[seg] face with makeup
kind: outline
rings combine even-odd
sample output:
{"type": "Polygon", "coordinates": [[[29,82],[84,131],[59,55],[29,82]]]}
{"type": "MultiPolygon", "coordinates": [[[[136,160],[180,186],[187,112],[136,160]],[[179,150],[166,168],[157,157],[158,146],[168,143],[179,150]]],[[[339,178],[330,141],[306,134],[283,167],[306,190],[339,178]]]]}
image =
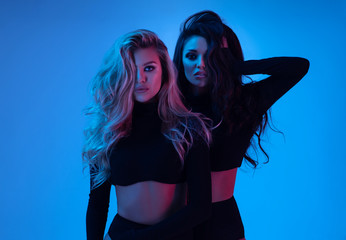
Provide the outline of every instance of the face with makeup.
{"type": "Polygon", "coordinates": [[[154,98],[159,91],[161,87],[162,77],[162,70],[160,60],[157,52],[155,48],[141,48],[134,51],[134,55],[135,63],[137,69],[137,73],[135,85],[134,96],[136,101],[141,102],[147,102],[154,98]]]}
{"type": "Polygon", "coordinates": [[[194,87],[201,88],[206,87],[208,80],[208,74],[205,61],[208,48],[206,39],[200,36],[194,35],[187,39],[183,48],[183,57],[182,62],[184,67],[184,71],[186,78],[194,87]]]}

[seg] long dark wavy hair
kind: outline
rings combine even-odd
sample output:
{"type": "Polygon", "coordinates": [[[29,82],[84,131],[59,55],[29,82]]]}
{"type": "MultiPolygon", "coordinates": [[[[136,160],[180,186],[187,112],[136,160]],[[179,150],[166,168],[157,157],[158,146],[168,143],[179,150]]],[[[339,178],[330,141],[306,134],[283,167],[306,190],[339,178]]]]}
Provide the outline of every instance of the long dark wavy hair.
{"type": "MultiPolygon", "coordinates": [[[[184,67],[182,62],[184,45],[191,36],[200,36],[206,39],[208,46],[205,62],[208,73],[208,77],[213,80],[209,84],[209,88],[213,104],[213,113],[217,119],[223,119],[227,125],[230,132],[236,131],[246,126],[252,129],[254,137],[250,143],[256,152],[256,141],[258,146],[265,155],[267,159],[266,164],[270,158],[261,145],[261,138],[270,118],[270,112],[260,113],[256,110],[256,95],[245,93],[244,90],[243,75],[237,72],[237,64],[244,61],[243,52],[238,38],[232,29],[223,23],[222,19],[215,12],[209,11],[202,11],[191,16],[182,24],[176,46],[173,60],[178,71],[178,84],[184,96],[188,96],[192,93],[184,72],[184,67]],[[228,47],[224,46],[223,39],[226,39],[228,47]]],[[[258,160],[251,158],[247,152],[244,157],[255,169],[258,164],[258,160]]]]}

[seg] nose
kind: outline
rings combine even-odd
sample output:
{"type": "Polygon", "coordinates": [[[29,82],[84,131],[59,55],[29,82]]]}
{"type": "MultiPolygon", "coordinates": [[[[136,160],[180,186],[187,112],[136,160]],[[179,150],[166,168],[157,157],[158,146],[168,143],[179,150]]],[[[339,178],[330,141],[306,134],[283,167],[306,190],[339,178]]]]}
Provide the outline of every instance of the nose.
{"type": "Polygon", "coordinates": [[[201,56],[200,56],[197,63],[197,68],[201,69],[205,69],[205,61],[203,57],[201,56]]]}
{"type": "Polygon", "coordinates": [[[146,80],[146,76],[144,72],[145,71],[137,70],[137,82],[140,83],[145,83],[147,79],[146,80]]]}

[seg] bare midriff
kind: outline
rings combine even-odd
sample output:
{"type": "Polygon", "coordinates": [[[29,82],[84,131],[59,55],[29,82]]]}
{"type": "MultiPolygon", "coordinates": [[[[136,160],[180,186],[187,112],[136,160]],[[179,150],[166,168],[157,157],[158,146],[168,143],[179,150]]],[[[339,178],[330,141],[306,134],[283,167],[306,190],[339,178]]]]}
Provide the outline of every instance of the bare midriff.
{"type": "Polygon", "coordinates": [[[186,184],[171,184],[161,183],[154,181],[145,181],[126,186],[116,186],[118,214],[123,217],[129,220],[137,223],[150,225],[158,223],[180,209],[185,206],[186,192],[186,184]]]}
{"type": "Polygon", "coordinates": [[[236,168],[228,170],[215,172],[211,172],[212,192],[212,202],[218,202],[223,201],[229,199],[233,196],[236,177],[237,172],[237,168],[236,168]]]}

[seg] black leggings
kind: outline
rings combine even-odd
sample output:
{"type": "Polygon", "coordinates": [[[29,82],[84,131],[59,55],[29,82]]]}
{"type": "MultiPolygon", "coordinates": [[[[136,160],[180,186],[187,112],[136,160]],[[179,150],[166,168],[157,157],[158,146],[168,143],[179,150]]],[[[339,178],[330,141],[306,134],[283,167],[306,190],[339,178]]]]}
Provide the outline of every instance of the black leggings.
{"type": "Polygon", "coordinates": [[[238,240],[244,237],[244,228],[239,211],[237,204],[234,197],[224,201],[218,202],[212,204],[212,217],[205,222],[194,229],[194,239],[197,240],[238,240]]]}
{"type": "MultiPolygon", "coordinates": [[[[128,220],[124,218],[118,214],[116,214],[109,228],[108,233],[108,234],[112,240],[116,240],[119,236],[126,237],[121,239],[132,239],[135,237],[137,237],[134,230],[143,229],[150,226],[150,225],[141,224],[128,220]]],[[[193,239],[193,235],[192,231],[190,231],[178,236],[175,237],[177,238],[169,238],[172,240],[191,240],[193,239]]]]}

